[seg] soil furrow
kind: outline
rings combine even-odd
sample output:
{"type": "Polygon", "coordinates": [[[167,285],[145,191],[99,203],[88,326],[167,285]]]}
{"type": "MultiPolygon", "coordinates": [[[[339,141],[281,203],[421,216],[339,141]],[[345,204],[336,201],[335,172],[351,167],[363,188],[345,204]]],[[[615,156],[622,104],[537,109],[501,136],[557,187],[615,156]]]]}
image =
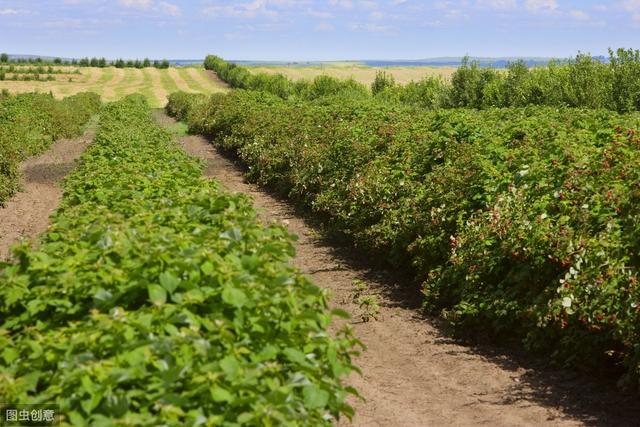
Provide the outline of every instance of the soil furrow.
{"type": "Polygon", "coordinates": [[[57,142],[41,155],[29,159],[22,163],[21,168],[23,176],[23,189],[9,200],[4,208],[0,208],[0,259],[7,259],[10,255],[10,247],[22,239],[31,239],[46,231],[49,225],[49,217],[58,206],[62,197],[63,190],[60,186],[61,180],[75,167],[76,161],[94,137],[95,129],[91,128],[78,138],[61,140],[57,142]]]}

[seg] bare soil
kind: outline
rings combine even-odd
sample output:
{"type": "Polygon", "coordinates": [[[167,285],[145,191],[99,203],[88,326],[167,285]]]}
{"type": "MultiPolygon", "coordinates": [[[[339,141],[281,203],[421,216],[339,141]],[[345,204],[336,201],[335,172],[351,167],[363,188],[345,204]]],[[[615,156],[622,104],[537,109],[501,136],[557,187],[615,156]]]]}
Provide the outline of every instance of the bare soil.
{"type": "Polygon", "coordinates": [[[22,163],[21,168],[23,175],[23,190],[10,199],[4,208],[0,208],[0,259],[9,259],[11,246],[23,239],[32,239],[47,230],[49,223],[49,217],[58,206],[62,197],[61,180],[75,167],[77,159],[92,140],[95,130],[91,129],[79,138],[61,140],[57,142],[47,151],[39,156],[31,158],[22,163]]]}
{"type": "MultiPolygon", "coordinates": [[[[362,376],[354,374],[349,380],[367,400],[352,399],[357,414],[352,424],[344,419],[338,425],[401,427],[416,426],[631,426],[640,424],[640,410],[637,397],[624,396],[609,385],[563,370],[550,368],[547,362],[530,358],[517,351],[488,346],[469,347],[448,337],[438,320],[425,318],[419,312],[419,299],[409,280],[399,273],[370,268],[352,249],[324,239],[316,226],[288,203],[245,181],[242,168],[219,152],[204,137],[186,136],[178,139],[186,151],[206,161],[205,176],[218,180],[231,191],[250,195],[264,222],[284,224],[297,236],[295,266],[311,277],[314,282],[332,293],[331,306],[345,309],[353,315],[352,324],[355,334],[367,347],[356,362],[363,372],[362,376]],[[381,306],[377,321],[362,322],[362,310],[353,302],[354,280],[362,281],[370,294],[377,296],[381,306]]],[[[155,114],[159,122],[167,126],[175,126],[175,121],[159,111],[155,114]]]]}

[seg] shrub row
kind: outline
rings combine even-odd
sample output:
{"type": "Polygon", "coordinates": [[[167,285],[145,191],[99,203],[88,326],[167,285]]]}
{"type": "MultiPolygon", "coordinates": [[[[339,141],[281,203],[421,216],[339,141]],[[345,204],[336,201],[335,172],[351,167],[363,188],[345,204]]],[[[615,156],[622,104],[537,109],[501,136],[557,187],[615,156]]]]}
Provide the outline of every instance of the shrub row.
{"type": "Polygon", "coordinates": [[[266,93],[235,91],[227,95],[214,95],[206,102],[184,102],[188,97],[172,95],[168,108],[187,118],[191,131],[208,135],[217,145],[236,152],[249,167],[249,176],[310,208],[358,245],[399,267],[412,267],[424,290],[426,307],[450,320],[460,331],[499,340],[522,340],[530,350],[554,354],[560,361],[593,371],[604,365],[626,369],[625,384],[633,384],[640,372],[640,289],[637,284],[640,265],[640,116],[604,111],[544,108],[422,111],[397,105],[325,99],[314,102],[285,101],[266,93]]]}
{"type": "Polygon", "coordinates": [[[367,87],[352,79],[342,80],[327,76],[319,76],[310,82],[302,80],[294,81],[281,74],[253,73],[246,68],[226,61],[219,57],[210,55],[205,58],[204,65],[205,69],[215,71],[220,78],[234,88],[257,90],[267,92],[285,99],[292,97],[301,99],[312,100],[323,96],[344,95],[355,97],[368,97],[369,93],[367,87]]]}
{"type": "MultiPolygon", "coordinates": [[[[518,107],[536,105],[565,107],[602,108],[623,112],[640,111],[640,51],[620,49],[611,52],[607,64],[586,54],[578,54],[574,60],[560,63],[552,60],[547,67],[530,69],[523,61],[510,64],[507,70],[484,68],[466,59],[449,81],[434,77],[427,77],[422,80],[404,85],[397,85],[390,74],[379,72],[371,87],[370,93],[386,102],[393,101],[429,109],[466,107],[480,109],[499,107],[518,107]]],[[[320,96],[342,94],[365,96],[369,93],[364,86],[354,81],[343,81],[325,76],[318,77],[312,82],[299,81],[295,82],[280,74],[273,75],[251,73],[249,69],[232,64],[214,56],[208,56],[205,60],[205,67],[214,71],[233,87],[265,91],[284,98],[295,97],[305,99],[314,99],[320,96]]]]}
{"type": "Polygon", "coordinates": [[[91,116],[99,110],[101,103],[98,95],[90,93],[83,93],[66,98],[62,101],[54,99],[51,95],[30,93],[14,96],[4,92],[0,96],[0,206],[17,190],[19,181],[18,170],[18,163],[30,156],[42,152],[54,141],[60,138],[71,137],[79,135],[91,116]]]}
{"type": "Polygon", "coordinates": [[[202,165],[184,153],[151,118],[149,108],[142,96],[132,96],[105,107],[96,139],[83,156],[81,165],[66,182],[64,200],[38,250],[20,246],[14,253],[20,262],[5,265],[0,282],[0,401],[19,403],[57,402],[68,423],[76,425],[326,425],[341,414],[352,414],[344,399],[351,390],[343,386],[340,378],[352,370],[350,356],[354,342],[347,328],[332,339],[326,331],[333,315],[327,310],[326,295],[289,265],[293,250],[291,237],[282,226],[263,227],[246,197],[222,192],[217,183],[201,178],[202,165]]]}

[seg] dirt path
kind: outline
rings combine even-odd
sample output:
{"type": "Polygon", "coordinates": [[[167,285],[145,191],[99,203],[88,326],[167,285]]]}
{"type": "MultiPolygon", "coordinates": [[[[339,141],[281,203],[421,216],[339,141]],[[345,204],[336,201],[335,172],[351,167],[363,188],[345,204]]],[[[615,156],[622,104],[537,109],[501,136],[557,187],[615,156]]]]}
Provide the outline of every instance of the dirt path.
{"type": "Polygon", "coordinates": [[[223,91],[230,89],[229,85],[226,82],[219,78],[219,76],[213,71],[209,70],[205,70],[205,74],[213,83],[214,87],[216,87],[223,91]]]}
{"type": "Polygon", "coordinates": [[[197,81],[208,92],[217,92],[222,91],[227,89],[227,85],[219,79],[215,80],[209,77],[206,70],[201,70],[194,68],[188,68],[187,71],[195,81],[197,81]]]}
{"type": "Polygon", "coordinates": [[[21,169],[23,176],[23,190],[10,199],[5,207],[0,209],[0,259],[6,259],[10,253],[10,247],[22,238],[31,239],[46,231],[49,224],[49,217],[59,204],[62,196],[62,190],[59,186],[60,181],[74,168],[77,159],[92,140],[95,130],[91,129],[79,138],[58,141],[47,151],[40,156],[29,159],[21,164],[21,169]]]}
{"type": "MultiPolygon", "coordinates": [[[[186,151],[206,161],[205,175],[219,181],[231,191],[250,194],[264,221],[284,224],[297,236],[295,265],[311,277],[316,284],[333,292],[332,305],[345,309],[353,314],[353,327],[356,335],[368,348],[356,362],[364,376],[354,375],[350,381],[366,398],[366,402],[354,401],[357,416],[352,425],[365,427],[446,426],[567,426],[594,425],[629,426],[638,424],[640,413],[637,402],[601,385],[565,371],[552,370],[539,361],[533,361],[518,354],[506,354],[495,348],[469,348],[446,337],[435,321],[424,319],[411,301],[416,299],[400,291],[408,288],[389,273],[364,268],[351,251],[322,240],[317,231],[286,202],[278,199],[256,186],[245,183],[241,169],[221,154],[203,137],[187,136],[179,139],[186,151]],[[371,293],[379,298],[381,307],[378,321],[360,322],[361,311],[353,302],[354,280],[361,280],[371,293]]],[[[158,110],[157,119],[168,127],[176,123],[158,110]]],[[[339,425],[351,425],[345,421],[339,425]]]]}

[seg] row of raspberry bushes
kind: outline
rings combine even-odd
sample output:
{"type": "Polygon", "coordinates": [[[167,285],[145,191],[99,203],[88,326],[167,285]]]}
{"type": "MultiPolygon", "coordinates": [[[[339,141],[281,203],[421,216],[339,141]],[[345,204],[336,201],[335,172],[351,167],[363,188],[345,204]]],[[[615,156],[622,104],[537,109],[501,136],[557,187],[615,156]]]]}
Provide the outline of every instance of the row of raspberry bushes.
{"type": "Polygon", "coordinates": [[[356,246],[382,256],[396,266],[413,268],[424,290],[426,307],[450,320],[461,331],[471,332],[492,339],[523,340],[529,349],[554,354],[558,359],[577,367],[593,370],[603,366],[623,368],[627,385],[636,381],[640,372],[640,292],[638,285],[640,234],[640,115],[620,115],[609,111],[544,108],[422,111],[396,105],[331,98],[310,102],[286,101],[266,93],[235,91],[227,95],[214,95],[208,99],[171,95],[168,109],[188,121],[191,131],[209,136],[216,145],[236,153],[248,167],[249,177],[305,205],[352,239],[356,246]]]}
{"type": "Polygon", "coordinates": [[[54,99],[51,95],[35,93],[22,94],[13,96],[5,92],[0,95],[0,206],[18,190],[19,184],[18,163],[28,157],[40,153],[50,146],[56,139],[76,136],[80,134],[92,115],[96,114],[100,107],[101,103],[98,95],[90,93],[83,93],[60,100],[54,99]]]}
{"type": "Polygon", "coordinates": [[[293,254],[292,239],[283,227],[261,225],[248,198],[222,191],[217,183],[201,177],[202,165],[179,148],[167,133],[153,122],[148,105],[140,95],[104,107],[95,141],[83,155],[80,167],[67,179],[63,202],[39,248],[19,247],[13,251],[19,262],[0,266],[0,402],[58,404],[66,422],[75,425],[291,425],[324,425],[340,415],[353,413],[344,400],[352,390],[342,385],[341,378],[353,369],[350,359],[355,342],[346,328],[333,339],[326,330],[333,316],[345,313],[328,311],[325,293],[288,265],[293,254]]]}
{"type": "MultiPolygon", "coordinates": [[[[392,74],[380,70],[371,86],[371,94],[385,101],[420,106],[427,109],[459,107],[481,108],[504,107],[520,107],[532,105],[561,106],[592,108],[605,108],[621,112],[640,111],[640,50],[626,49],[609,50],[608,62],[580,52],[574,59],[562,62],[550,61],[547,67],[529,68],[524,61],[512,62],[506,69],[484,68],[466,58],[452,76],[450,81],[430,76],[405,85],[395,84],[392,74]]],[[[286,99],[292,97],[307,99],[340,92],[368,96],[369,92],[366,87],[352,80],[344,81],[326,76],[321,76],[312,81],[294,81],[281,74],[252,73],[248,68],[227,62],[221,58],[211,55],[203,61],[206,68],[214,71],[234,88],[262,90],[286,99]]]]}

